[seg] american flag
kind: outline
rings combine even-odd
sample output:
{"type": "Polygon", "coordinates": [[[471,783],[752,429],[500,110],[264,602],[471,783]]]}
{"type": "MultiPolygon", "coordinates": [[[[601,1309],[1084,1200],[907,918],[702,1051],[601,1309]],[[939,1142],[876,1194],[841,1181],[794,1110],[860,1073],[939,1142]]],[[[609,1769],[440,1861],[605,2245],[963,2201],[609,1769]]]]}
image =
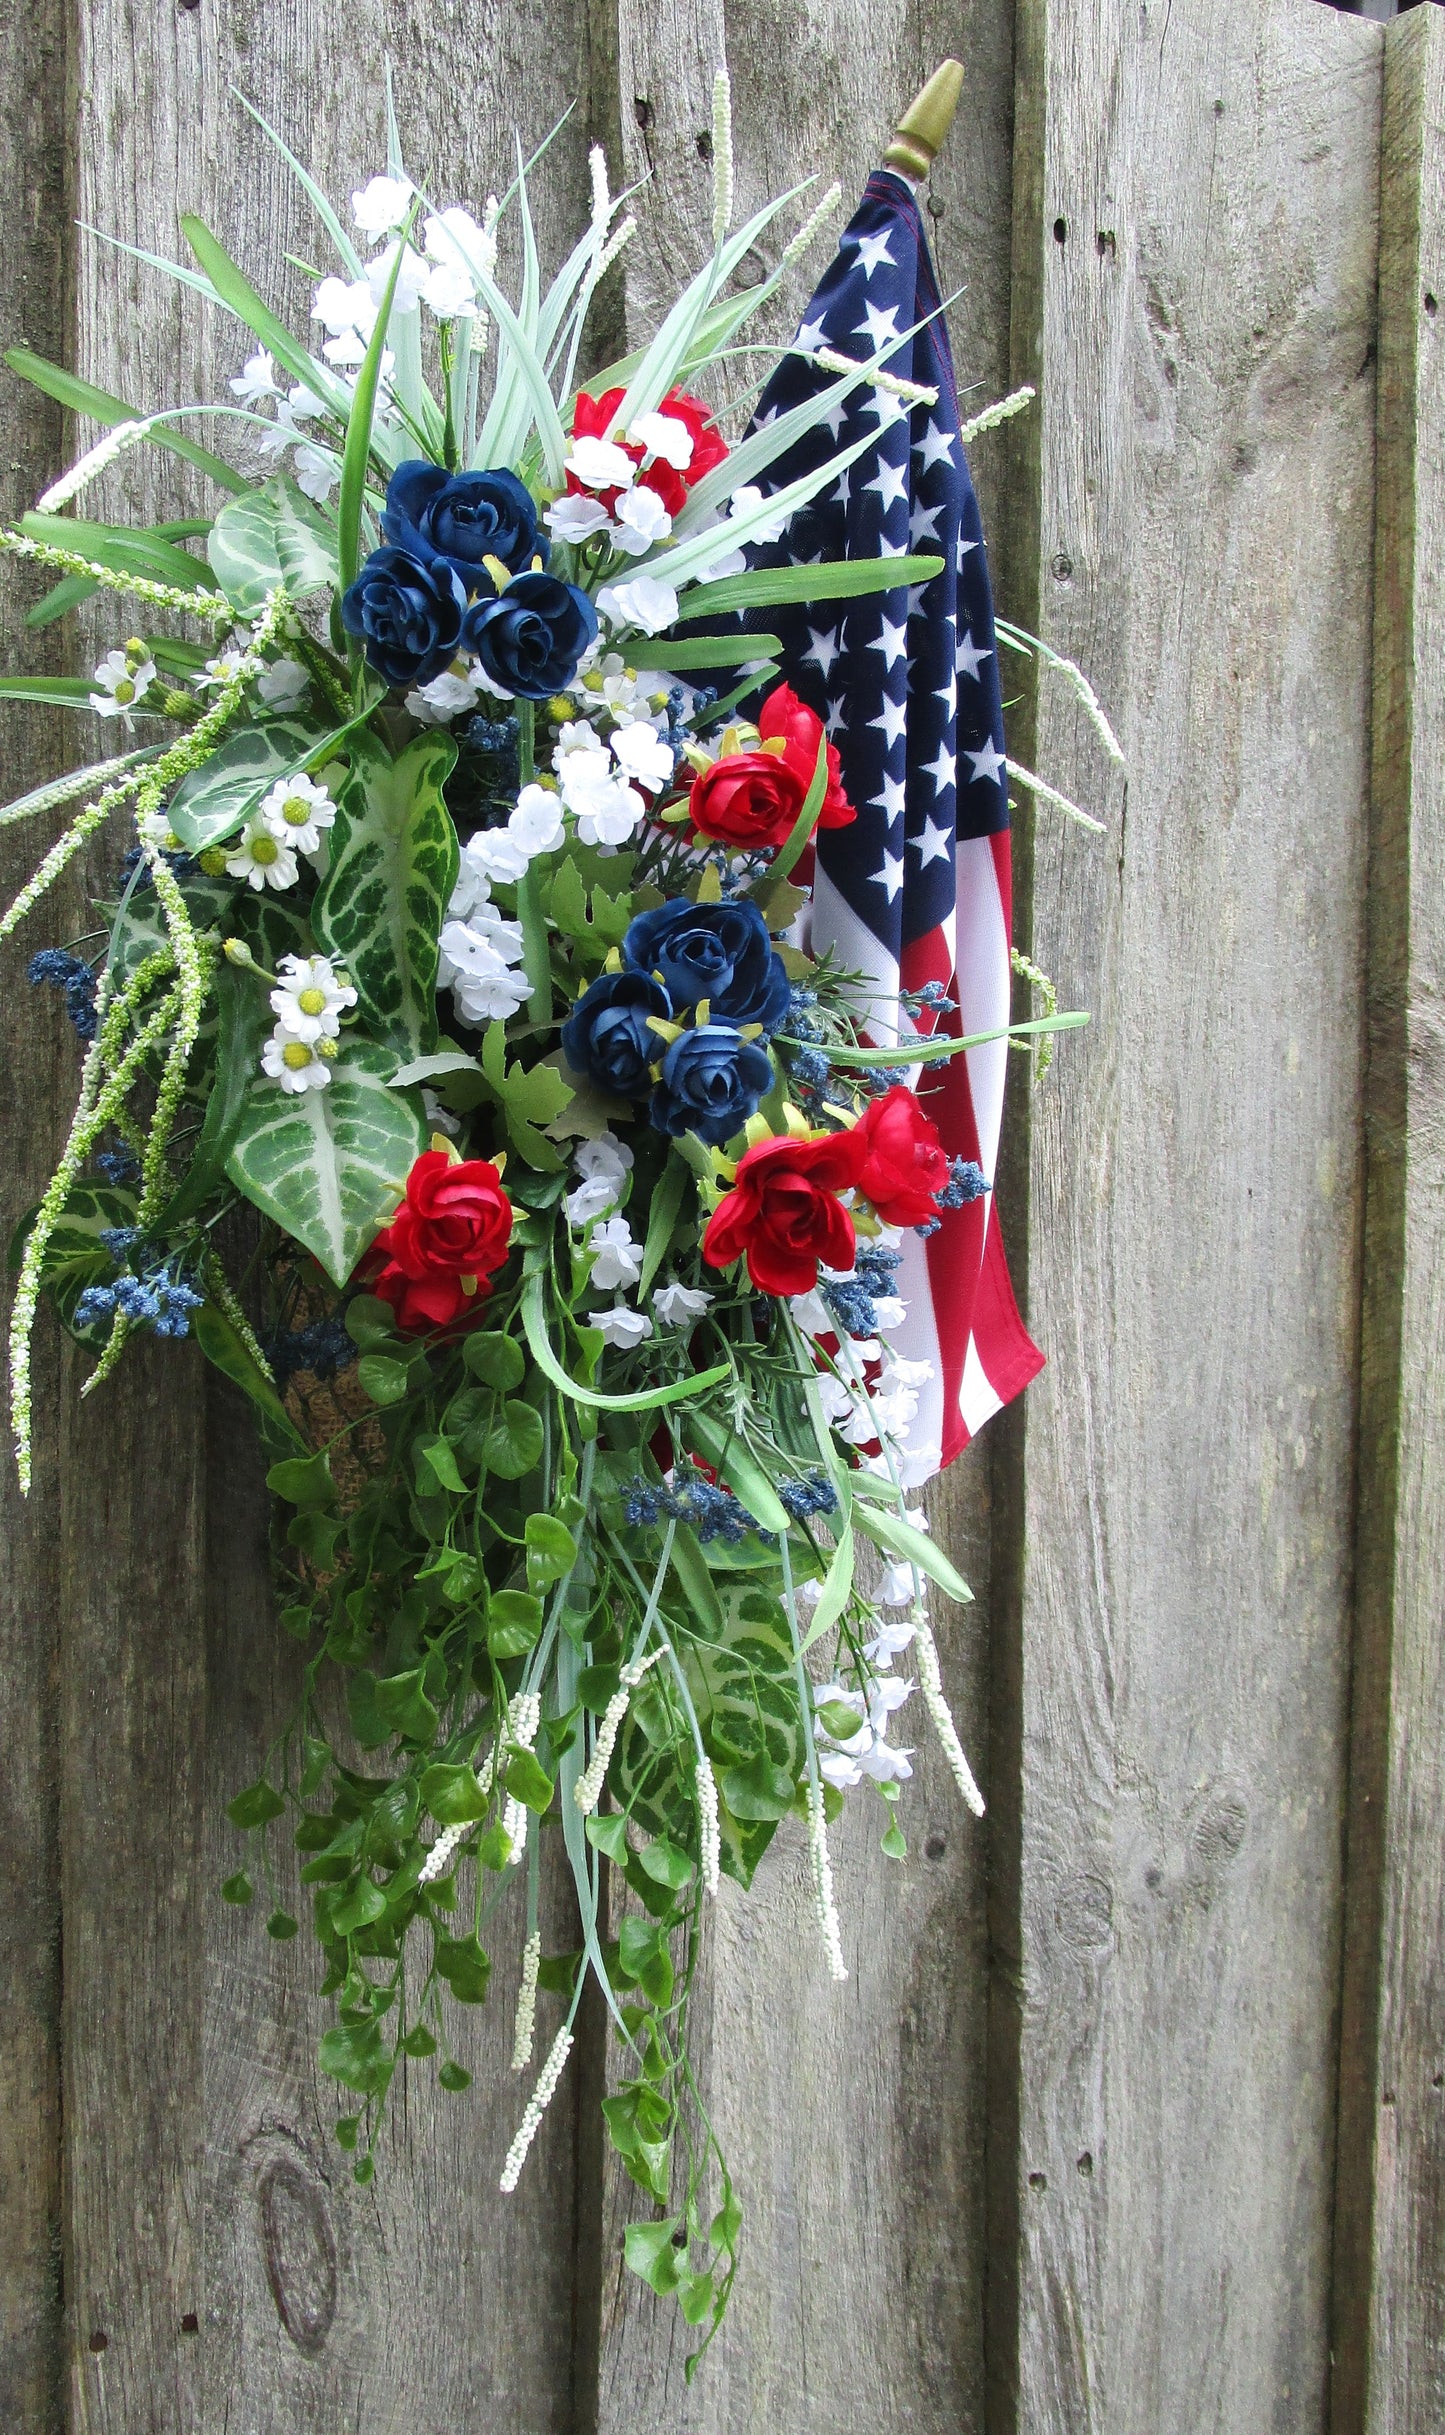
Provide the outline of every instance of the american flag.
{"type": "MultiPolygon", "coordinates": [[[[829,491],[794,517],[780,544],[756,554],[757,565],[936,552],[944,570],[929,584],[753,614],[783,638],[783,673],[836,741],[856,823],[820,833],[813,876],[810,946],[867,977],[870,1039],[882,1046],[937,1028],[958,1036],[995,1030],[1010,1021],[1011,850],[999,674],[989,578],[977,502],[964,458],[954,369],[916,196],[907,180],[885,169],[873,175],[787,356],[763,393],[753,427],[760,428],[836,376],[806,359],[820,348],[858,360],[901,338],[888,373],[938,392],[935,405],[908,404],[878,386],[861,386],[770,471],[773,490],[875,429],[876,440],[829,491]],[[898,998],[939,982],[953,1009],[910,1016],[898,998]]],[[[917,1087],[950,1153],[979,1163],[991,1191],[944,1216],[931,1238],[906,1234],[898,1287],[909,1308],[896,1348],[934,1369],[908,1436],[914,1477],[950,1461],[993,1413],[1022,1389],[1043,1364],[1018,1315],[992,1199],[1008,1049],[1001,1039],[918,1071],[917,1087]]]]}

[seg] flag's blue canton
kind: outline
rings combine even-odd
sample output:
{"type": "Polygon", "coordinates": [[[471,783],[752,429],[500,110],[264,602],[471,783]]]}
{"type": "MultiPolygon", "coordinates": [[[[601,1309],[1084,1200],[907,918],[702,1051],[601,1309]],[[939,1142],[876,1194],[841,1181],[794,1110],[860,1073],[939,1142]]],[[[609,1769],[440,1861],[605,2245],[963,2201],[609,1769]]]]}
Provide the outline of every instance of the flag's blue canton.
{"type": "MultiPolygon", "coordinates": [[[[961,446],[955,374],[916,197],[906,183],[885,170],[873,176],[799,330],[799,344],[865,358],[931,315],[885,362],[888,372],[938,390],[937,405],[908,409],[879,389],[862,385],[770,471],[769,489],[777,490],[873,429],[877,439],[833,487],[796,515],[780,543],[756,554],[757,565],[934,552],[945,560],[942,573],[927,585],[754,613],[749,623],[781,634],[784,676],[823,719],[840,752],[844,787],[859,816],[855,824],[819,833],[818,860],[856,912],[894,956],[945,921],[955,902],[955,841],[1008,829],[1008,804],[998,666],[990,590],[978,508],[961,446]]],[[[777,369],[760,402],[755,429],[838,377],[792,354],[777,369]]]]}

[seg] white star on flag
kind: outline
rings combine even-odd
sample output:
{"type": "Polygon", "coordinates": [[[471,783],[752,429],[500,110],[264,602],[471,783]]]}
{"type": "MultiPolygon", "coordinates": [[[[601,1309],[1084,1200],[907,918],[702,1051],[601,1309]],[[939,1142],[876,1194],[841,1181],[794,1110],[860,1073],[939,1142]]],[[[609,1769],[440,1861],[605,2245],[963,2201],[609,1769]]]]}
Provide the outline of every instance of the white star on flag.
{"type": "Polygon", "coordinates": [[[929,508],[920,501],[916,501],[910,513],[909,536],[911,545],[925,538],[936,539],[938,522],[944,511],[945,502],[941,501],[929,508]]]}
{"type": "Polygon", "coordinates": [[[993,656],[992,651],[980,650],[973,644],[971,632],[966,629],[957,647],[956,671],[977,683],[979,668],[993,656]]]}
{"type": "Polygon", "coordinates": [[[870,808],[881,808],[887,816],[890,826],[904,812],[906,796],[906,782],[905,778],[889,776],[886,772],[882,774],[879,792],[870,799],[870,808]]]}
{"type": "Polygon", "coordinates": [[[872,875],[874,884],[883,886],[890,904],[902,890],[904,871],[904,860],[901,855],[895,856],[885,849],[882,859],[882,868],[872,875]]]}
{"type": "Polygon", "coordinates": [[[932,777],[936,792],[940,792],[954,788],[956,775],[956,755],[948,751],[942,743],[934,760],[921,765],[925,773],[932,777]]]}
{"type": "Polygon", "coordinates": [[[878,496],[885,516],[893,504],[903,502],[907,491],[906,467],[880,463],[875,479],[863,485],[865,493],[878,496]]]}
{"type": "Polygon", "coordinates": [[[945,859],[953,852],[955,840],[951,825],[938,823],[930,819],[925,824],[918,836],[908,841],[910,848],[918,854],[920,870],[934,859],[945,859]]]}
{"type": "Polygon", "coordinates": [[[881,729],[885,737],[885,747],[890,747],[905,734],[908,714],[906,702],[895,702],[885,694],[880,705],[881,716],[867,723],[870,728],[881,729]]]}
{"type": "Polygon", "coordinates": [[[882,265],[892,268],[896,267],[894,257],[889,249],[889,236],[887,230],[873,235],[861,235],[855,240],[859,259],[864,271],[865,278],[870,278],[875,270],[882,265]]]}
{"type": "Polygon", "coordinates": [[[864,305],[864,320],[855,326],[852,335],[867,337],[875,353],[891,342],[898,340],[898,308],[878,308],[870,302],[864,305]]]}
{"type": "Polygon", "coordinates": [[[837,629],[822,631],[809,627],[809,646],[803,655],[804,660],[817,665],[825,683],[836,660],[841,655],[837,645],[837,629]]]}
{"type": "Polygon", "coordinates": [[[867,649],[882,652],[888,669],[907,657],[907,640],[906,623],[895,626],[885,618],[881,620],[879,637],[869,644],[867,649]]]}
{"type": "Polygon", "coordinates": [[[915,452],[921,460],[921,470],[926,471],[939,462],[950,464],[954,462],[952,436],[930,421],[916,447],[915,452]]]}
{"type": "Polygon", "coordinates": [[[795,341],[795,346],[801,351],[811,353],[824,344],[826,333],[824,320],[820,319],[800,324],[795,341]]]}
{"type": "Polygon", "coordinates": [[[973,765],[971,783],[996,782],[1006,766],[1004,758],[990,738],[981,751],[966,750],[966,756],[973,765]]]}

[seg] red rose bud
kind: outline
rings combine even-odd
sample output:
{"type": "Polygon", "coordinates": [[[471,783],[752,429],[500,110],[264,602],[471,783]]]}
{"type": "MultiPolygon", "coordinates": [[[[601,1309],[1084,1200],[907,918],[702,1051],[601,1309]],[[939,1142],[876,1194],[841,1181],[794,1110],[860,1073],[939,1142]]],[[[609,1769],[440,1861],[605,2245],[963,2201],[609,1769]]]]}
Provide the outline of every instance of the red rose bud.
{"type": "Polygon", "coordinates": [[[852,1219],[836,1195],[857,1182],[864,1152],[855,1129],[803,1140],[782,1136],[749,1149],[739,1163],[735,1182],[708,1222],[702,1252],[708,1263],[722,1268],[745,1254],[750,1281],[760,1290],[777,1295],[801,1295],[816,1286],[820,1263],[847,1271],[855,1262],[856,1240],[852,1219]]]}
{"type": "Polygon", "coordinates": [[[857,1179],[859,1189],[885,1223],[905,1228],[925,1223],[937,1215],[935,1197],[950,1181],[949,1162],[936,1127],[911,1089],[896,1085],[866,1108],[852,1134],[863,1146],[864,1160],[857,1179]]]}
{"type": "MultiPolygon", "coordinates": [[[[788,685],[780,685],[764,700],[758,723],[763,740],[783,740],[783,759],[802,776],[805,790],[812,783],[823,729],[819,718],[788,685]]],[[[817,825],[833,829],[853,822],[857,815],[842,788],[838,749],[830,743],[827,748],[828,783],[817,825]]]]}
{"type": "Polygon", "coordinates": [[[806,796],[809,779],[782,755],[758,751],[727,754],[693,779],[687,804],[694,828],[704,836],[748,851],[781,847],[791,834],[806,796]]]}
{"type": "Polygon", "coordinates": [[[430,1150],[417,1157],[408,1177],[405,1198],[392,1223],[378,1235],[368,1258],[382,1263],[369,1278],[370,1290],[393,1307],[401,1328],[416,1333],[448,1326],[477,1315],[491,1279],[507,1259],[513,1215],[497,1166],[482,1160],[456,1161],[442,1151],[430,1150]]]}

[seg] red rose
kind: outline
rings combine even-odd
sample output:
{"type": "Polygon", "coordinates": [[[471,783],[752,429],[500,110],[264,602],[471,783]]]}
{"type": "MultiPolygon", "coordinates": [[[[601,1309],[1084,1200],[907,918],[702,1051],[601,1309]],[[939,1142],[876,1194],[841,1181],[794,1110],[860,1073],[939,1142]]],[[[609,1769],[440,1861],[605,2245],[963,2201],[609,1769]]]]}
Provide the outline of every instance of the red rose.
{"type": "Polygon", "coordinates": [[[781,847],[792,833],[807,792],[808,779],[782,754],[759,751],[728,754],[692,779],[688,807],[694,827],[704,835],[747,850],[781,847]]]}
{"type": "Polygon", "coordinates": [[[853,1132],[866,1152],[857,1185],[885,1223],[906,1228],[925,1223],[937,1215],[935,1196],[950,1183],[950,1165],[937,1130],[912,1090],[896,1085],[867,1107],[853,1132]]]}
{"type": "MultiPolygon", "coordinates": [[[[805,789],[812,784],[823,727],[817,716],[788,685],[779,685],[764,701],[758,722],[761,738],[784,741],[784,759],[800,773],[805,789]]],[[[830,743],[827,748],[828,784],[818,822],[819,827],[832,828],[850,824],[857,816],[842,787],[838,749],[830,743]]]]}
{"type": "Polygon", "coordinates": [[[836,1195],[857,1182],[863,1152],[855,1130],[803,1140],[782,1136],[749,1149],[739,1163],[735,1184],[708,1221],[702,1252],[708,1263],[723,1268],[745,1253],[751,1282],[760,1290],[779,1295],[803,1294],[816,1286],[820,1262],[845,1271],[854,1264],[856,1244],[852,1219],[836,1195]]]}
{"type": "Polygon", "coordinates": [[[394,1307],[400,1327],[413,1333],[443,1327],[475,1316],[493,1275],[507,1260],[513,1213],[496,1165],[484,1160],[453,1161],[444,1151],[430,1150],[418,1156],[407,1179],[406,1196],[392,1223],[378,1235],[368,1258],[382,1263],[369,1278],[370,1290],[394,1307]]]}

